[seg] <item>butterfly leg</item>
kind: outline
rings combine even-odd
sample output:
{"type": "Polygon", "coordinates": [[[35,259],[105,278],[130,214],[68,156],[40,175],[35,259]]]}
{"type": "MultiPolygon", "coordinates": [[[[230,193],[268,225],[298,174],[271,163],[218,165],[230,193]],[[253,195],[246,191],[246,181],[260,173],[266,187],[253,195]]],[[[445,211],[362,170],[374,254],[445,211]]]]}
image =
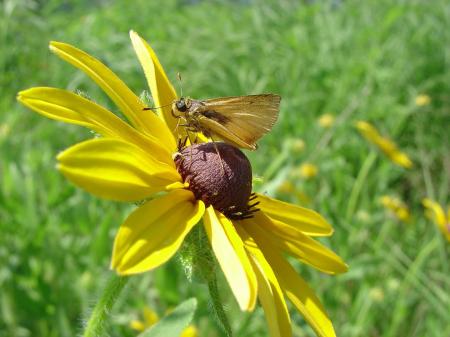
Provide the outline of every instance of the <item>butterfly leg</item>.
{"type": "Polygon", "coordinates": [[[205,134],[205,136],[209,137],[212,140],[214,148],[215,148],[216,152],[218,155],[221,166],[223,176],[224,174],[225,176],[225,171],[222,158],[221,157],[219,150],[215,141],[213,138],[213,137],[210,133],[209,135],[205,134]]]}
{"type": "Polygon", "coordinates": [[[192,162],[193,162],[192,147],[193,142],[192,141],[190,136],[190,132],[188,131],[190,131],[187,127],[186,130],[186,135],[187,133],[186,141],[186,143],[188,138],[189,140],[189,142],[191,146],[190,147],[190,161],[189,170],[191,170],[192,162]]]}

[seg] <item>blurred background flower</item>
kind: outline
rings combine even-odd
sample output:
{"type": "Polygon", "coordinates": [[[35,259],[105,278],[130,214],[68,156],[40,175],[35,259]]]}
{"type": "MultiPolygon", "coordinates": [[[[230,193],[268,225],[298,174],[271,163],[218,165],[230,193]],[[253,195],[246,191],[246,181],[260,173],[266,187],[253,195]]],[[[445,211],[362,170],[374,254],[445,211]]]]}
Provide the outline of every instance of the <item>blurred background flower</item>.
{"type": "MultiPolygon", "coordinates": [[[[159,315],[152,309],[146,306],[142,312],[142,317],[139,319],[133,319],[129,324],[130,328],[137,331],[142,332],[146,330],[156,324],[160,319],[159,315]]],[[[184,329],[180,335],[175,337],[198,337],[198,329],[194,325],[190,325],[184,329]]]]}
{"type": "Polygon", "coordinates": [[[422,200],[424,208],[425,206],[427,216],[437,225],[439,229],[446,239],[450,242],[450,205],[447,210],[447,215],[442,206],[436,202],[428,198],[422,200]]]}
{"type": "Polygon", "coordinates": [[[335,119],[334,115],[330,114],[331,113],[327,113],[322,115],[321,115],[318,120],[318,124],[323,128],[329,128],[333,126],[335,119]]]}
{"type": "Polygon", "coordinates": [[[318,172],[318,167],[315,165],[311,163],[307,162],[301,164],[298,168],[293,171],[293,175],[295,176],[299,176],[305,179],[311,179],[317,176],[318,172]]]}
{"type": "Polygon", "coordinates": [[[431,103],[431,99],[430,96],[423,94],[419,95],[415,98],[415,104],[420,107],[428,105],[431,103]]]}
{"type": "Polygon", "coordinates": [[[409,157],[404,153],[398,149],[397,145],[391,140],[388,138],[381,136],[377,129],[372,125],[367,122],[363,121],[358,121],[355,125],[358,130],[363,137],[371,143],[375,145],[394,163],[398,165],[408,169],[412,168],[413,164],[409,157]]]}
{"type": "Polygon", "coordinates": [[[403,202],[399,199],[395,197],[387,195],[380,197],[380,200],[381,203],[389,212],[391,214],[397,219],[401,221],[406,223],[410,222],[411,218],[411,215],[409,209],[404,202],[403,202]]]}
{"type": "Polygon", "coordinates": [[[305,149],[306,145],[303,139],[297,138],[293,138],[295,139],[290,139],[288,140],[290,148],[291,148],[292,152],[297,154],[303,152],[305,149]]]}

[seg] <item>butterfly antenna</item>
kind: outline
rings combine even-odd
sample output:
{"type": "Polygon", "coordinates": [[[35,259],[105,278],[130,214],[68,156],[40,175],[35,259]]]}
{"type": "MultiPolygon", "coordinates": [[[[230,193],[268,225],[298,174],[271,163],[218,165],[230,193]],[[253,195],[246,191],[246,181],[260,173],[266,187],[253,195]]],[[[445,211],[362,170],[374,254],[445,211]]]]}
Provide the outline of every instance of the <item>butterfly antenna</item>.
{"type": "Polygon", "coordinates": [[[149,110],[154,110],[169,106],[173,103],[170,103],[168,104],[157,107],[144,107],[143,109],[144,111],[149,110]]]}
{"type": "Polygon", "coordinates": [[[180,96],[181,97],[183,97],[182,80],[181,75],[178,71],[177,74],[177,78],[179,82],[180,96]]]}

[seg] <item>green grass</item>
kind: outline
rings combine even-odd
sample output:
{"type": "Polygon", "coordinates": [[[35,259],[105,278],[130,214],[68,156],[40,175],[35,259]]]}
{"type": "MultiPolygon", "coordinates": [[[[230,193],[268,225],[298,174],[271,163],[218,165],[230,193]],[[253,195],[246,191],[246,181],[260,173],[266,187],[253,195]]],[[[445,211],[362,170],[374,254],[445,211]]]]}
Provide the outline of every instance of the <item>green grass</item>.
{"type": "MultiPolygon", "coordinates": [[[[276,193],[277,186],[287,179],[311,199],[305,205],[319,211],[333,224],[336,233],[325,242],[346,260],[351,271],[333,278],[301,265],[297,268],[322,299],[339,336],[449,336],[448,314],[450,310],[449,244],[424,214],[420,201],[426,195],[446,206],[449,201],[450,161],[448,128],[450,124],[449,7],[446,0],[305,2],[213,1],[169,1],[163,6],[151,1],[46,2],[9,0],[1,3],[0,41],[0,336],[75,336],[80,329],[110,273],[109,264],[114,233],[133,206],[99,200],[69,184],[55,169],[55,154],[80,140],[93,136],[87,130],[46,120],[16,103],[16,92],[34,86],[51,86],[86,92],[91,98],[117,112],[98,87],[80,72],[50,54],[47,47],[50,39],[71,43],[106,62],[138,95],[148,88],[128,38],[128,29],[135,29],[153,45],[174,84],[177,71],[182,74],[184,95],[201,98],[269,92],[283,96],[280,120],[271,133],[262,140],[258,152],[249,153],[255,174],[264,178],[255,188],[298,204],[296,196],[276,193]],[[410,155],[416,165],[411,171],[398,168],[364,142],[352,125],[358,119],[370,120],[410,155]],[[397,195],[409,205],[414,220],[406,225],[389,216],[379,203],[380,195],[397,195]],[[290,176],[291,169],[308,160],[319,166],[319,177],[306,181],[290,176]],[[317,117],[328,111],[336,115],[337,123],[327,132],[317,125],[317,117]],[[306,143],[306,150],[298,154],[288,150],[288,140],[301,137],[306,143]],[[433,100],[427,107],[415,107],[414,98],[424,92],[433,100]]],[[[153,273],[133,277],[124,295],[115,306],[108,330],[111,336],[134,336],[127,323],[139,315],[143,306],[150,305],[161,313],[192,295],[200,300],[195,322],[203,336],[222,336],[209,314],[207,288],[195,283],[187,285],[183,270],[175,259],[153,273]]],[[[267,336],[267,328],[260,308],[253,315],[241,315],[234,300],[229,300],[228,313],[237,336],[267,336]]],[[[291,310],[295,336],[314,336],[295,310],[291,310]]],[[[223,298],[231,294],[223,282],[223,298]]]]}

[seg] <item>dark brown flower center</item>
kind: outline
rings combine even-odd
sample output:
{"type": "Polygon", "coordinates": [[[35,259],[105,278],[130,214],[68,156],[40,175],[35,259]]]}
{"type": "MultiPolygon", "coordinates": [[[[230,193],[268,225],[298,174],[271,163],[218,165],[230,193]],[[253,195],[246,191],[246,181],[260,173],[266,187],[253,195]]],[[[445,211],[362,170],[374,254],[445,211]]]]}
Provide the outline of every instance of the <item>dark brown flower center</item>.
{"type": "Polygon", "coordinates": [[[174,160],[178,171],[182,177],[183,181],[189,183],[189,188],[194,194],[197,199],[203,201],[207,207],[211,205],[229,218],[234,219],[249,218],[254,210],[249,209],[255,205],[249,205],[249,201],[254,199],[251,195],[252,183],[252,176],[251,165],[247,158],[240,150],[235,147],[222,142],[195,144],[183,149],[175,156],[174,160]]]}

